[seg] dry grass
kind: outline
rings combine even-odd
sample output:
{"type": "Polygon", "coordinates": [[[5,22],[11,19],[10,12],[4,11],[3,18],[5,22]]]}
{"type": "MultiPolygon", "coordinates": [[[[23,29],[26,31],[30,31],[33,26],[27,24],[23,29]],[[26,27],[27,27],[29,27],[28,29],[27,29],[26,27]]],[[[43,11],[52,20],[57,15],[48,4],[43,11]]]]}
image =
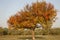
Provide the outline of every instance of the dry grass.
{"type": "MultiPolygon", "coordinates": [[[[32,36],[30,35],[5,35],[3,36],[4,35],[0,36],[0,40],[32,40],[32,36]]],[[[35,35],[36,40],[60,40],[60,35],[35,35]]]]}

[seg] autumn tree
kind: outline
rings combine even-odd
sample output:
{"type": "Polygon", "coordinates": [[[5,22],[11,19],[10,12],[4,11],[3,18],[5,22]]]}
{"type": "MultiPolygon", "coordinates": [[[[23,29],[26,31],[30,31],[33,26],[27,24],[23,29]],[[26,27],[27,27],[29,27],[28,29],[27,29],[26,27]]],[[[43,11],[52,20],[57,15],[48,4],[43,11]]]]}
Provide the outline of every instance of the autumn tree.
{"type": "Polygon", "coordinates": [[[47,29],[51,28],[52,24],[53,24],[53,20],[54,20],[57,14],[56,15],[56,11],[54,7],[51,3],[47,3],[44,1],[42,2],[40,2],[32,3],[31,7],[30,5],[26,5],[24,8],[24,10],[20,11],[13,16],[10,17],[8,21],[8,25],[12,28],[16,29],[25,28],[33,30],[32,31],[33,36],[33,40],[35,39],[34,36],[34,29],[38,26],[36,25],[37,23],[41,24],[41,25],[43,29],[47,29]]]}

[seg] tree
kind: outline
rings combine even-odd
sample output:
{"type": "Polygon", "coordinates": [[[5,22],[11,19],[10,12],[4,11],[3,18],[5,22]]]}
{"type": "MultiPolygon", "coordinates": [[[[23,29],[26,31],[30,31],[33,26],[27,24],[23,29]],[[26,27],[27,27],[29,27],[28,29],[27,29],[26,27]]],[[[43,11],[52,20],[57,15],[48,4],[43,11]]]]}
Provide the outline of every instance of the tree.
{"type": "Polygon", "coordinates": [[[3,35],[3,31],[4,31],[2,27],[0,27],[0,35],[3,35]]]}
{"type": "Polygon", "coordinates": [[[8,25],[12,28],[16,29],[25,28],[33,30],[32,31],[33,36],[33,40],[35,40],[34,34],[34,30],[37,26],[36,25],[37,23],[41,24],[43,29],[47,29],[51,28],[51,27],[53,23],[54,18],[55,20],[56,15],[56,11],[54,7],[51,3],[47,3],[44,1],[42,2],[32,3],[32,5],[31,6],[27,5],[26,6],[25,8],[24,6],[24,10],[20,11],[16,14],[15,15],[10,17],[8,21],[8,25]]]}
{"type": "Polygon", "coordinates": [[[3,35],[8,35],[8,29],[7,28],[3,28],[4,32],[3,30],[3,35]]]}

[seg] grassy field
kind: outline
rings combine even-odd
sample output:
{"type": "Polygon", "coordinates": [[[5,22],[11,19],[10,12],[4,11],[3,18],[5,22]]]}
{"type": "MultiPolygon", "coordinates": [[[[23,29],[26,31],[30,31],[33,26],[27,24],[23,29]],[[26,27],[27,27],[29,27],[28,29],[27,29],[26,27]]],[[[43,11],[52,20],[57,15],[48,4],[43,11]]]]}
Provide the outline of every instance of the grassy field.
{"type": "MultiPolygon", "coordinates": [[[[5,35],[3,36],[4,35],[0,36],[0,40],[32,40],[32,36],[30,35],[5,35]]],[[[60,35],[35,35],[36,40],[60,40],[60,35]]]]}
{"type": "MultiPolygon", "coordinates": [[[[0,40],[32,40],[32,35],[31,30],[19,30],[21,31],[16,30],[12,30],[8,31],[10,30],[6,30],[4,31],[0,30],[0,40]]],[[[55,28],[57,29],[51,29],[49,32],[50,32],[48,36],[46,33],[48,32],[43,31],[41,29],[37,29],[33,32],[35,32],[35,36],[36,40],[60,40],[60,28],[55,28]]]]}

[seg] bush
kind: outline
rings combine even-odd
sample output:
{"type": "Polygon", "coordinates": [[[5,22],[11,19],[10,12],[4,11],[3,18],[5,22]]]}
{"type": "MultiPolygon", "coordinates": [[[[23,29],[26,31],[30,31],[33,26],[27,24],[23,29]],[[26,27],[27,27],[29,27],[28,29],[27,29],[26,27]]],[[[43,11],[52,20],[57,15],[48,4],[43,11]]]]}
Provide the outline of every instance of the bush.
{"type": "Polygon", "coordinates": [[[54,28],[56,29],[51,29],[51,30],[50,34],[53,35],[60,35],[60,28],[54,28]]]}
{"type": "Polygon", "coordinates": [[[8,29],[6,28],[2,28],[4,29],[3,34],[4,35],[8,35],[8,29]]]}
{"type": "Polygon", "coordinates": [[[12,30],[8,30],[8,34],[11,35],[19,35],[23,34],[23,30],[19,30],[13,29],[12,30]]]}
{"type": "Polygon", "coordinates": [[[3,35],[3,31],[4,31],[2,27],[0,27],[0,35],[3,35]]]}

